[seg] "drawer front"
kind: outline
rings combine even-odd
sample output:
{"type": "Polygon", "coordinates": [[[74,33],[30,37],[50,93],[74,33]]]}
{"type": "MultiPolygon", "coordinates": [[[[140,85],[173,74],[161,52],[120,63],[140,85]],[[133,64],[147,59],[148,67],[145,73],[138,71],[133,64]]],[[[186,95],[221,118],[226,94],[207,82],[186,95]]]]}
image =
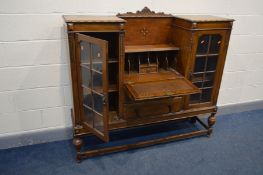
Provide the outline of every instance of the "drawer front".
{"type": "Polygon", "coordinates": [[[156,64],[149,65],[147,64],[141,64],[143,65],[139,65],[139,73],[154,73],[158,72],[158,65],[156,64]]]}
{"type": "Polygon", "coordinates": [[[177,112],[181,110],[182,108],[182,97],[173,97],[175,98],[156,100],[148,101],[136,103],[129,104],[125,104],[124,107],[124,114],[126,119],[129,118],[135,118],[151,116],[160,115],[169,113],[173,112],[177,112]]]}

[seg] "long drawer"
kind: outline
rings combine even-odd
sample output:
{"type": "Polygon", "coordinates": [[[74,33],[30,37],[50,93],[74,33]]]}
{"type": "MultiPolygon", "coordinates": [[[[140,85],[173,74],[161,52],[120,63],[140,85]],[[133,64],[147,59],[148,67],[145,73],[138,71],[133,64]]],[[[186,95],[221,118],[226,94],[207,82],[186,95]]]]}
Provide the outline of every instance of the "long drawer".
{"type": "Polygon", "coordinates": [[[171,98],[168,98],[155,100],[139,102],[136,102],[128,104],[124,104],[124,116],[126,119],[130,118],[134,118],[151,116],[165,114],[172,112],[177,112],[181,110],[182,108],[182,97],[175,97],[171,98]]]}

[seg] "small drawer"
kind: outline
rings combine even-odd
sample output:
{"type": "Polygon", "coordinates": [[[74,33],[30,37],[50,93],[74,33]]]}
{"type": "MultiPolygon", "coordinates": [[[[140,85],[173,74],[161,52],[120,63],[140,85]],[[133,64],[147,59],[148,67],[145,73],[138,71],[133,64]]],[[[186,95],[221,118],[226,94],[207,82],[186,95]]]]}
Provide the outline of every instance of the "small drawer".
{"type": "Polygon", "coordinates": [[[124,112],[125,118],[134,118],[152,116],[157,115],[168,114],[166,113],[176,112],[180,111],[182,108],[182,97],[176,97],[168,99],[154,100],[141,102],[129,104],[125,104],[124,107],[124,112]]]}
{"type": "Polygon", "coordinates": [[[158,65],[156,64],[142,64],[140,65],[139,66],[139,72],[140,74],[149,73],[153,73],[158,72],[158,65]]]}

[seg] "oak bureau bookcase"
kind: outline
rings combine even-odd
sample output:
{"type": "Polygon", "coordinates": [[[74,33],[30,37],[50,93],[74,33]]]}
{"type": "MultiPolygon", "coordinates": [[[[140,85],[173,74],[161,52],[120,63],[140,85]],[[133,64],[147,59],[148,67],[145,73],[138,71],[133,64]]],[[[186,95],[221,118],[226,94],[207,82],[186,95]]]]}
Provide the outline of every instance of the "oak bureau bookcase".
{"type": "Polygon", "coordinates": [[[203,135],[211,135],[212,127],[215,123],[216,105],[226,56],[233,20],[214,16],[175,16],[161,12],[156,13],[146,7],[135,13],[129,12],[112,16],[64,16],[68,33],[71,72],[74,107],[72,115],[74,137],[73,142],[77,151],[77,162],[83,158],[88,157],[161,143],[169,141],[203,135]],[[109,133],[114,130],[174,121],[189,122],[193,125],[200,124],[203,128],[197,131],[193,131],[135,143],[88,150],[83,150],[83,137],[87,135],[94,135],[106,142],[110,141],[109,133]],[[199,119],[200,115],[208,115],[207,123],[199,119]]]}

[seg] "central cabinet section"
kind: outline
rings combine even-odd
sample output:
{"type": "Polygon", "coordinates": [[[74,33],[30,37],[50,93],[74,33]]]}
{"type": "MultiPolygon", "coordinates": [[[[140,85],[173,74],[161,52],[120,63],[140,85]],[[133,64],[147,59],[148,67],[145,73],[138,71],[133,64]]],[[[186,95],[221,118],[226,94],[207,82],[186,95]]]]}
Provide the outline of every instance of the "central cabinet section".
{"type": "Polygon", "coordinates": [[[126,118],[137,118],[150,116],[154,117],[155,116],[177,112],[182,109],[182,104],[183,96],[200,92],[191,82],[185,79],[176,69],[176,64],[177,60],[176,58],[179,48],[178,48],[171,45],[163,44],[161,45],[135,46],[129,46],[125,47],[124,86],[125,89],[124,114],[126,118]]]}
{"type": "Polygon", "coordinates": [[[123,84],[123,117],[127,120],[133,120],[142,119],[145,117],[159,117],[161,122],[162,115],[172,115],[183,109],[184,97],[193,94],[200,93],[199,89],[177,71],[177,56],[180,48],[175,46],[172,36],[172,31],[173,19],[169,15],[161,17],[156,17],[124,16],[120,16],[127,21],[125,27],[123,69],[122,68],[123,78],[122,80],[123,84]],[[140,22],[140,25],[132,25],[137,23],[140,22]],[[163,24],[163,28],[159,26],[163,24]]]}

